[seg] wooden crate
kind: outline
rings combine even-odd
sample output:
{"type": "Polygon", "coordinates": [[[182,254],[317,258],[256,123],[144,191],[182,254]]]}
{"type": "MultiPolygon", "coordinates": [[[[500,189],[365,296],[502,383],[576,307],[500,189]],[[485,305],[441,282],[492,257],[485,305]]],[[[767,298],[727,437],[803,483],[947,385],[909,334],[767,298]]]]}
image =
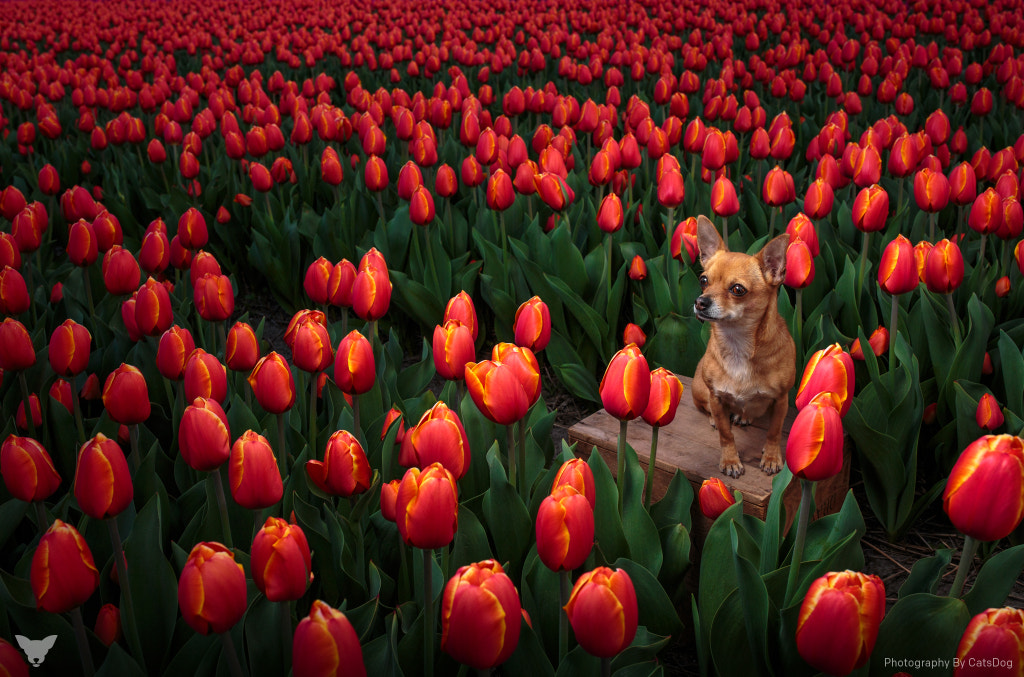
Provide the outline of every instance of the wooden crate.
{"type": "MultiPolygon", "coordinates": [[[[660,429],[654,480],[653,502],[659,500],[665,493],[676,470],[682,471],[690,482],[695,494],[692,508],[694,545],[701,545],[711,523],[700,511],[696,495],[703,481],[712,477],[719,477],[731,491],[740,490],[744,498],[744,511],[761,519],[766,517],[773,479],[758,468],[767,428],[767,415],[745,427],[733,426],[736,447],[747,471],[737,479],[721,474],[718,467],[720,450],[718,431],[711,427],[708,416],[695,408],[690,390],[693,378],[680,376],[684,391],[674,422],[660,429]]],[[[577,442],[576,454],[588,459],[592,448],[599,451],[614,475],[617,467],[616,456],[619,421],[602,409],[571,427],[568,434],[569,443],[577,442]]],[[[842,471],[835,477],[816,483],[816,517],[838,512],[845,498],[849,484],[851,448],[847,436],[842,471]]],[[[652,428],[638,417],[629,423],[626,439],[636,452],[646,474],[649,461],[652,428]]],[[[799,482],[793,480],[783,496],[788,530],[798,510],[800,497],[799,482]]],[[[796,413],[791,407],[784,426],[781,446],[784,451],[789,430],[796,413]]]]}

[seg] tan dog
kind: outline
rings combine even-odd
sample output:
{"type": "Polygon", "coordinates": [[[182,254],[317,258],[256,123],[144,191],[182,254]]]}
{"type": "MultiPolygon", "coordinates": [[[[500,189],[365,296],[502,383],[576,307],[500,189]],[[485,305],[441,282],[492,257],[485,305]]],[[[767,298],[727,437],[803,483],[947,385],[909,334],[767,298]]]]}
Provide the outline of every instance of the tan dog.
{"type": "Polygon", "coordinates": [[[768,242],[757,255],[729,252],[713,223],[704,216],[699,216],[697,226],[697,240],[704,273],[700,277],[702,292],[693,305],[696,318],[711,323],[711,333],[705,354],[697,366],[692,388],[692,397],[696,407],[710,414],[712,426],[718,429],[721,447],[720,471],[736,478],[745,471],[735,446],[731,423],[746,424],[770,410],[771,416],[760,466],[768,475],[778,472],[783,463],[780,445],[782,429],[788,406],[788,395],[795,382],[795,346],[786,324],[777,309],[778,288],[784,282],[788,234],[781,235],[768,242]]]}

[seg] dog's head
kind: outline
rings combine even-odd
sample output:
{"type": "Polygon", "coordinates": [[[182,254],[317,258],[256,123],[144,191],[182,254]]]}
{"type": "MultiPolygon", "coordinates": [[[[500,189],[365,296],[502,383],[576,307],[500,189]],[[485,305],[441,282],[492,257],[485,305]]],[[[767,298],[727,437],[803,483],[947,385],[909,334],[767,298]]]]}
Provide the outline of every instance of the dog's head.
{"type": "Polygon", "coordinates": [[[699,216],[697,223],[697,240],[703,272],[699,277],[702,293],[694,302],[694,313],[698,319],[715,322],[726,322],[762,316],[767,305],[776,301],[778,288],[785,279],[786,254],[789,238],[787,234],[780,235],[767,243],[756,255],[750,255],[729,251],[713,223],[704,216],[699,216]]]}

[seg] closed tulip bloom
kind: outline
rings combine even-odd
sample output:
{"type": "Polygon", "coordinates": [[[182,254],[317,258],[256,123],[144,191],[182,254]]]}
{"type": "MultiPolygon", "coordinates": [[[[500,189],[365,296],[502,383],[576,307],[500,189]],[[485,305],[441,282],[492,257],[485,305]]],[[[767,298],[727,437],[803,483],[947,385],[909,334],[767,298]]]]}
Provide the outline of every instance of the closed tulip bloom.
{"type": "Polygon", "coordinates": [[[142,269],[151,274],[163,272],[170,265],[170,242],[165,232],[159,231],[147,231],[143,237],[139,253],[139,262],[142,269]]]}
{"type": "Polygon", "coordinates": [[[256,587],[272,602],[297,600],[304,594],[311,577],[311,554],[308,542],[301,528],[278,517],[270,516],[253,539],[251,554],[251,568],[256,587]]]}
{"type": "Polygon", "coordinates": [[[375,362],[372,348],[369,341],[360,333],[354,330],[341,340],[336,352],[334,368],[334,382],[344,393],[355,395],[367,392],[372,388],[375,381],[375,362]]]}
{"type": "Polygon", "coordinates": [[[470,329],[474,343],[478,337],[479,325],[477,316],[472,298],[469,293],[463,290],[449,300],[446,305],[443,320],[443,324],[451,320],[457,320],[470,329]]]}
{"type": "Polygon", "coordinates": [[[321,175],[325,183],[335,187],[340,184],[343,178],[343,168],[336,150],[330,147],[325,147],[321,156],[320,163],[321,175]]]}
{"type": "Polygon", "coordinates": [[[21,371],[35,365],[36,357],[32,341],[25,326],[20,322],[12,318],[6,318],[0,324],[0,369],[7,371],[21,371]]]}
{"type": "Polygon", "coordinates": [[[169,293],[167,287],[150,277],[139,289],[135,299],[134,313],[132,313],[136,329],[141,335],[150,336],[160,335],[170,327],[174,319],[169,293]]]}
{"type": "MultiPolygon", "coordinates": [[[[42,245],[42,236],[48,228],[49,217],[45,206],[39,202],[33,202],[17,213],[12,222],[10,234],[17,245],[18,250],[23,253],[30,253],[35,251],[42,245]]],[[[97,238],[98,247],[101,242],[100,238],[97,238]]]]}
{"type": "MultiPolygon", "coordinates": [[[[869,347],[875,356],[880,356],[888,349],[890,336],[889,332],[884,326],[880,326],[871,333],[868,339],[869,347]]],[[[849,351],[852,359],[862,361],[866,359],[859,338],[853,342],[849,351]]]]}
{"type": "Polygon", "coordinates": [[[306,462],[306,471],[311,481],[322,491],[330,495],[347,497],[365,492],[370,486],[372,479],[372,471],[362,446],[349,431],[339,430],[332,434],[327,443],[323,461],[311,460],[306,462]]]}
{"type": "Polygon", "coordinates": [[[85,443],[79,451],[74,482],[74,496],[83,512],[94,519],[104,519],[118,516],[133,500],[133,486],[125,456],[117,442],[106,437],[99,432],[95,437],[85,443]]]}
{"type": "Polygon", "coordinates": [[[226,368],[215,356],[202,349],[194,349],[187,359],[183,375],[185,400],[191,402],[197,397],[210,398],[222,403],[227,400],[227,381],[226,368]]]}
{"type": "Polygon", "coordinates": [[[961,532],[981,541],[994,541],[1006,537],[1016,528],[1024,514],[1024,444],[1021,438],[1008,435],[985,435],[969,445],[962,453],[951,471],[943,496],[943,507],[955,527],[961,532]]]}
{"type": "Polygon", "coordinates": [[[5,486],[12,496],[25,502],[42,501],[50,497],[60,485],[61,479],[46,449],[35,439],[28,437],[21,437],[11,434],[4,441],[0,449],[0,474],[3,478],[5,486]]]}
{"type": "Polygon", "coordinates": [[[94,632],[99,640],[107,647],[118,641],[122,636],[122,632],[120,614],[118,607],[111,603],[107,603],[102,606],[98,612],[94,632]]]}
{"type": "Polygon", "coordinates": [[[630,344],[617,352],[610,361],[601,381],[599,389],[603,405],[610,415],[621,420],[631,420],[642,414],[648,405],[650,394],[650,370],[646,359],[635,344],[630,344]]]}
{"type": "Polygon", "coordinates": [[[343,259],[333,267],[327,283],[327,299],[330,304],[339,307],[351,307],[353,287],[357,274],[356,266],[346,259],[343,259]]]}
{"type": "Polygon", "coordinates": [[[1024,662],[1024,610],[1008,607],[1003,608],[989,608],[972,618],[961,638],[956,653],[957,664],[953,672],[954,677],[987,677],[1002,671],[996,666],[1005,666],[1006,674],[1013,674],[1024,662]]]}
{"type": "Polygon", "coordinates": [[[303,284],[304,291],[313,303],[321,305],[328,303],[328,283],[334,267],[327,259],[321,256],[310,264],[305,273],[303,284]]]}
{"type": "Polygon", "coordinates": [[[843,572],[830,572],[812,583],[802,603],[797,623],[796,644],[801,657],[816,670],[832,675],[843,676],[866,664],[874,647],[880,625],[885,613],[885,589],[880,577],[847,570],[843,572]]]}
{"type": "Polygon", "coordinates": [[[512,180],[508,173],[502,169],[498,169],[491,176],[487,184],[486,197],[486,201],[488,208],[499,211],[503,211],[509,208],[515,200],[515,193],[512,180]]]}
{"type": "Polygon", "coordinates": [[[325,325],[312,319],[308,319],[298,325],[295,331],[292,346],[293,361],[296,366],[309,373],[316,373],[324,370],[333,362],[334,356],[333,348],[328,331],[325,325]]]}
{"type": "Polygon", "coordinates": [[[16,315],[24,312],[29,309],[31,302],[25,280],[19,271],[9,266],[0,266],[0,313],[10,315],[16,315]]]}
{"type": "Polygon", "coordinates": [[[130,294],[138,288],[141,272],[138,262],[131,252],[117,245],[113,245],[104,255],[102,263],[102,274],[105,287],[108,293],[115,295],[123,295],[130,294]]]}
{"type": "Polygon", "coordinates": [[[776,207],[788,204],[796,199],[793,176],[777,165],[767,172],[764,182],[762,195],[766,204],[771,207],[776,207]]]}
{"type": "Polygon", "coordinates": [[[186,363],[189,357],[195,349],[195,343],[190,331],[175,324],[161,335],[157,348],[156,365],[162,376],[170,380],[180,380],[184,377],[186,363]]]}
{"type": "MultiPolygon", "coordinates": [[[[254,189],[259,192],[268,192],[273,186],[273,178],[267,167],[260,163],[255,161],[250,163],[248,173],[254,189]]],[[[182,154],[182,158],[191,154],[186,152],[182,154]]],[[[196,163],[196,170],[198,170],[198,163],[196,163]]]]}
{"type": "Polygon", "coordinates": [[[596,508],[596,487],[593,472],[585,461],[579,458],[573,458],[563,463],[559,468],[552,483],[551,491],[552,495],[560,486],[570,486],[582,495],[586,497],[592,509],[596,508]]]}
{"type": "MultiPolygon", "coordinates": [[[[38,395],[32,393],[29,397],[29,409],[31,413],[33,424],[37,430],[41,427],[42,423],[41,409],[38,395]]],[[[20,401],[15,416],[15,424],[17,429],[21,431],[28,431],[28,421],[26,416],[25,401],[20,401]]]]}
{"type": "Polygon", "coordinates": [[[392,425],[397,421],[398,429],[394,440],[395,444],[401,444],[405,436],[405,426],[402,412],[393,406],[389,410],[386,414],[382,427],[380,436],[381,442],[385,439],[392,425]]]}
{"type": "Polygon", "coordinates": [[[889,209],[889,195],[879,184],[874,184],[859,191],[854,201],[852,209],[853,222],[856,227],[863,232],[875,232],[884,228],[887,220],[889,209]]]}
{"type": "Polygon", "coordinates": [[[556,211],[560,211],[570,204],[574,198],[574,193],[561,176],[551,172],[544,172],[537,177],[535,185],[537,193],[548,207],[556,211]]]}
{"type": "Polygon", "coordinates": [[[492,360],[508,365],[512,368],[527,395],[530,407],[540,398],[541,387],[539,364],[531,349],[511,343],[503,342],[495,345],[492,350],[492,360]]]}
{"type": "Polygon", "coordinates": [[[406,432],[401,443],[399,462],[403,467],[415,467],[424,468],[435,463],[440,463],[450,472],[456,481],[462,478],[468,470],[471,458],[471,452],[467,433],[456,412],[452,410],[443,402],[439,401],[422,416],[415,426],[411,426],[406,432]]]}
{"type": "Polygon", "coordinates": [[[438,169],[435,179],[435,191],[439,196],[447,198],[454,197],[458,189],[458,179],[454,169],[450,166],[446,164],[442,164],[438,169]]]}
{"type": "Polygon", "coordinates": [[[68,319],[56,328],[51,335],[48,347],[48,355],[50,366],[58,376],[72,377],[82,372],[88,364],[90,355],[91,334],[86,327],[68,319]]]}
{"type": "Polygon", "coordinates": [[[53,165],[48,163],[39,170],[38,179],[40,189],[45,195],[54,196],[60,194],[60,179],[58,171],[53,165]]]}
{"type": "Polygon", "coordinates": [[[423,179],[421,169],[412,161],[408,161],[400,169],[396,188],[399,198],[403,200],[411,200],[413,194],[416,188],[423,185],[423,179]]]}
{"type": "Polygon", "coordinates": [[[969,213],[968,224],[971,229],[981,234],[991,234],[997,232],[1003,223],[1004,210],[1002,197],[990,186],[974,200],[969,213]]]}
{"type": "Polygon", "coordinates": [[[840,415],[844,417],[852,403],[855,384],[854,366],[851,356],[842,350],[841,346],[837,343],[813,353],[808,361],[799,384],[795,405],[799,410],[820,393],[825,392],[830,393],[840,415]]]}
{"type": "Polygon", "coordinates": [[[801,240],[805,242],[810,251],[811,255],[815,258],[820,252],[820,246],[817,231],[813,223],[807,215],[801,212],[794,216],[787,225],[786,232],[790,237],[790,242],[797,240],[801,240]]]}
{"type": "Polygon", "coordinates": [[[376,249],[372,249],[361,260],[352,289],[352,307],[357,316],[366,321],[372,321],[384,316],[389,308],[392,290],[392,285],[386,265],[383,258],[376,249]]]}
{"type": "Polygon", "coordinates": [[[367,188],[374,192],[379,192],[387,188],[389,184],[389,178],[386,164],[380,157],[373,155],[367,159],[364,169],[364,182],[367,188]]]}
{"type": "Polygon", "coordinates": [[[222,274],[222,270],[216,258],[212,253],[202,250],[196,252],[189,266],[189,276],[190,284],[195,288],[198,284],[199,278],[207,274],[218,276],[222,274]]]}
{"type": "Polygon", "coordinates": [[[622,569],[614,570],[607,567],[599,567],[584,574],[578,579],[564,608],[577,640],[587,653],[603,658],[614,657],[630,645],[636,633],[638,622],[638,605],[635,589],[628,574],[622,569]]]}
{"type": "Polygon", "coordinates": [[[812,219],[821,219],[827,216],[831,212],[834,201],[834,193],[832,185],[823,179],[818,178],[809,185],[804,202],[804,213],[812,219]]]}
{"type": "Polygon", "coordinates": [[[412,222],[418,225],[425,226],[429,224],[434,220],[435,214],[435,207],[433,197],[429,190],[422,185],[415,188],[410,198],[409,215],[412,222]]]}
{"type": "Polygon", "coordinates": [[[204,247],[208,241],[208,230],[205,218],[196,208],[192,207],[185,211],[179,219],[177,235],[182,246],[191,250],[198,250],[204,247]]]}
{"type": "Polygon", "coordinates": [[[720,478],[710,478],[703,481],[698,493],[698,500],[701,511],[708,519],[714,520],[728,508],[735,503],[735,498],[720,478]]]}
{"type": "Polygon", "coordinates": [[[973,167],[970,163],[965,161],[957,165],[952,171],[949,177],[950,191],[950,198],[956,205],[961,206],[970,204],[976,199],[977,193],[977,180],[975,171],[973,167]]]}
{"type": "Polygon", "coordinates": [[[435,367],[439,375],[448,380],[460,380],[464,378],[465,365],[475,359],[475,348],[470,329],[457,320],[452,319],[446,322],[443,327],[439,325],[435,327],[433,336],[432,349],[435,367]]]}
{"type": "Polygon", "coordinates": [[[115,245],[123,245],[123,234],[119,219],[104,208],[94,219],[92,223],[93,229],[97,239],[99,252],[106,252],[115,245]]]}
{"type": "Polygon", "coordinates": [[[674,419],[683,390],[683,386],[677,377],[667,369],[661,367],[652,371],[650,375],[650,395],[647,406],[642,414],[643,419],[651,426],[662,426],[670,424],[674,419]]]}
{"type": "Polygon", "coordinates": [[[671,209],[679,206],[683,201],[685,197],[685,184],[682,176],[679,171],[666,171],[661,177],[657,184],[657,197],[660,204],[664,207],[671,209]]]}
{"type": "Polygon", "coordinates": [[[147,384],[144,376],[138,368],[123,363],[105,379],[102,394],[103,404],[110,418],[116,422],[126,425],[132,425],[144,422],[149,418],[151,410],[147,384]]]}
{"type": "Polygon", "coordinates": [[[72,263],[77,266],[84,267],[91,265],[98,256],[98,243],[91,224],[84,219],[80,219],[69,226],[67,253],[72,263]]]}
{"type": "Polygon", "coordinates": [[[52,613],[64,613],[79,606],[89,599],[99,584],[99,573],[95,565],[91,551],[81,534],[71,525],[56,519],[39,541],[32,558],[30,573],[30,582],[38,608],[52,613]]]}
{"type": "Polygon", "coordinates": [[[948,179],[941,173],[926,167],[917,172],[914,181],[914,194],[916,202],[919,208],[927,212],[939,212],[948,204],[951,190],[948,179]]]}
{"type": "Polygon", "coordinates": [[[356,631],[343,613],[317,599],[312,605],[309,615],[301,620],[296,627],[293,637],[292,650],[292,677],[365,677],[366,673],[361,649],[356,631]]]}
{"type": "Polygon", "coordinates": [[[907,293],[916,289],[919,283],[913,245],[902,234],[898,234],[885,248],[879,263],[878,282],[881,288],[889,294],[896,295],[907,293]]]}
{"type": "Polygon", "coordinates": [[[234,311],[234,292],[229,278],[224,275],[218,275],[206,274],[198,279],[194,291],[194,301],[197,312],[204,320],[218,322],[228,319],[234,311]]]}
{"type": "Polygon", "coordinates": [[[441,649],[457,661],[481,671],[488,670],[505,662],[515,650],[519,640],[522,611],[517,589],[496,560],[486,560],[459,568],[446,585],[442,596],[441,619],[442,628],[441,649]]]}
{"type": "Polygon", "coordinates": [[[1011,283],[1008,276],[1002,276],[996,281],[995,288],[995,293],[998,298],[1006,298],[1009,294],[1011,290],[1011,283]]]}
{"type": "Polygon", "coordinates": [[[230,453],[228,476],[231,494],[236,503],[246,509],[255,510],[267,508],[279,502],[283,495],[283,484],[276,458],[268,441],[261,435],[251,430],[247,431],[233,443],[230,453]]]}
{"type": "Polygon", "coordinates": [[[15,239],[10,233],[0,232],[0,268],[7,266],[19,270],[22,262],[21,252],[15,239]]]}
{"type": "Polygon", "coordinates": [[[554,571],[570,571],[583,565],[592,550],[594,542],[594,511],[587,497],[568,484],[554,487],[551,494],[543,500],[538,510],[536,522],[536,539],[538,555],[545,566],[554,571]]]}
{"type": "Polygon", "coordinates": [[[623,209],[620,198],[614,193],[610,193],[603,198],[597,214],[597,222],[600,229],[607,233],[613,233],[617,231],[622,227],[624,220],[624,216],[623,209]]]}
{"type": "Polygon", "coordinates": [[[197,397],[184,411],[180,420],[178,433],[179,447],[183,460],[193,469],[201,471],[209,471],[217,468],[229,459],[231,443],[227,417],[222,408],[215,400],[197,397]]]}
{"type": "Polygon", "coordinates": [[[451,473],[440,463],[434,463],[423,469],[411,468],[405,473],[399,486],[395,509],[398,530],[404,541],[409,545],[427,550],[447,546],[453,541],[458,524],[458,498],[455,480],[451,473]]]}
{"type": "Polygon", "coordinates": [[[251,326],[244,322],[236,322],[227,333],[226,340],[225,360],[227,367],[235,371],[250,371],[254,368],[260,357],[259,343],[251,326]]]}
{"type": "Polygon", "coordinates": [[[73,414],[73,406],[71,385],[65,378],[58,378],[52,384],[49,391],[49,396],[64,407],[69,414],[73,414]]]}
{"type": "Polygon", "coordinates": [[[475,404],[484,416],[498,424],[507,425],[519,420],[525,416],[531,404],[530,398],[513,366],[491,360],[487,360],[477,363],[470,362],[466,365],[465,374],[468,390],[475,404]]]}
{"type": "Polygon", "coordinates": [[[843,464],[843,432],[841,416],[830,393],[822,392],[800,409],[793,423],[787,440],[786,453],[786,463],[796,477],[812,481],[823,480],[838,474],[843,464]]]}
{"type": "Polygon", "coordinates": [[[711,199],[711,204],[712,210],[716,215],[728,217],[736,214],[739,210],[739,204],[734,185],[730,179],[723,175],[718,178],[712,186],[711,199]]]}
{"type": "Polygon", "coordinates": [[[294,377],[286,360],[278,353],[273,351],[260,359],[253,368],[247,379],[260,406],[269,413],[280,414],[288,410],[293,406],[296,397],[294,377]]]}
{"type": "Polygon", "coordinates": [[[957,244],[947,239],[943,239],[936,243],[929,251],[925,259],[924,270],[924,281],[929,290],[936,293],[951,293],[962,283],[964,276],[964,263],[961,251],[957,244]]]}
{"type": "Polygon", "coordinates": [[[515,344],[529,349],[535,353],[544,349],[550,341],[551,329],[550,309],[538,296],[534,296],[519,307],[516,312],[513,325],[515,344]]]}
{"type": "Polygon", "coordinates": [[[188,625],[199,634],[221,633],[229,631],[243,616],[247,607],[246,577],[242,565],[236,561],[233,552],[217,542],[201,542],[193,547],[183,568],[178,585],[178,601],[182,616],[188,625]]]}
{"type": "Polygon", "coordinates": [[[628,272],[628,277],[632,280],[637,281],[641,281],[647,277],[647,267],[642,257],[638,253],[632,260],[628,272]]]}
{"type": "Polygon", "coordinates": [[[382,516],[389,521],[396,522],[395,510],[397,502],[398,489],[401,483],[401,479],[397,479],[390,482],[381,484],[381,494],[380,498],[381,512],[382,516]]]}
{"type": "Polygon", "coordinates": [[[992,431],[1000,427],[1004,422],[1004,418],[998,402],[991,393],[986,392],[981,396],[976,412],[976,421],[979,427],[989,431],[992,431]]]}
{"type": "Polygon", "coordinates": [[[813,282],[815,271],[814,258],[807,243],[800,239],[790,240],[786,253],[786,263],[784,284],[788,287],[796,289],[804,288],[813,282]]]}

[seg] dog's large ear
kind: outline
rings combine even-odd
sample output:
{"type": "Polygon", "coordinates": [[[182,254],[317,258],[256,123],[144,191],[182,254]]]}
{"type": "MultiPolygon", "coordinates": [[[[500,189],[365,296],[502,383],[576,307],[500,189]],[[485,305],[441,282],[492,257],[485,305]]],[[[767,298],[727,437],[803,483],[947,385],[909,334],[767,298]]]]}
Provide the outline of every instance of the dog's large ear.
{"type": "Polygon", "coordinates": [[[713,223],[704,215],[697,216],[697,241],[699,252],[699,256],[702,266],[707,266],[707,262],[713,255],[719,251],[728,251],[727,247],[713,223]]]}
{"type": "Polygon", "coordinates": [[[786,263],[786,255],[789,243],[789,234],[784,233],[769,241],[757,255],[760,260],[763,274],[767,282],[774,286],[780,285],[785,281],[786,263]]]}

